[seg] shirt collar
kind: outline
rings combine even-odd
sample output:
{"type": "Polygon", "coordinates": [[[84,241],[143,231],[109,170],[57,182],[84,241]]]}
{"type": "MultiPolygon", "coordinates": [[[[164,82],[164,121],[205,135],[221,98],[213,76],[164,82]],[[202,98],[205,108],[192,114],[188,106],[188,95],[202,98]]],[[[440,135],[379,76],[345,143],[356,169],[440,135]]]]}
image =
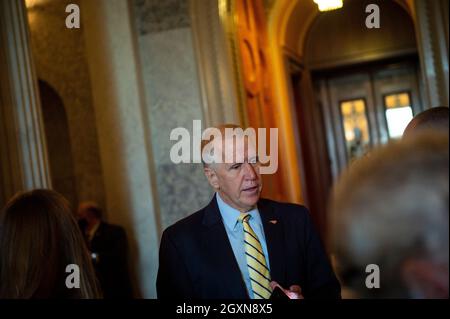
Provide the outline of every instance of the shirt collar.
{"type": "MultiPolygon", "coordinates": [[[[223,201],[219,194],[216,191],[216,198],[220,213],[226,227],[231,230],[235,230],[238,223],[238,217],[241,215],[240,211],[232,207],[223,201]]],[[[262,224],[258,209],[255,208],[247,212],[247,213],[251,215],[253,220],[259,224],[262,224]]]]}
{"type": "Polygon", "coordinates": [[[88,239],[90,241],[92,240],[101,223],[99,220],[87,233],[88,239]]]}

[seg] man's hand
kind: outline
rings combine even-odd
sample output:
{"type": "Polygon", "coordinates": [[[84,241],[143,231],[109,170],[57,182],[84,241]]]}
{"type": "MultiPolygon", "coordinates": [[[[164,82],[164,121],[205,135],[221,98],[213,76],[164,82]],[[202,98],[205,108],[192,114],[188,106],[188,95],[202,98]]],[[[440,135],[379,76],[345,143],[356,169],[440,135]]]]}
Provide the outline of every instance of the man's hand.
{"type": "Polygon", "coordinates": [[[304,298],[301,293],[301,289],[299,285],[292,285],[289,287],[289,291],[288,289],[285,289],[275,281],[272,281],[270,284],[273,290],[275,287],[279,287],[290,299],[304,299],[304,298]]]}

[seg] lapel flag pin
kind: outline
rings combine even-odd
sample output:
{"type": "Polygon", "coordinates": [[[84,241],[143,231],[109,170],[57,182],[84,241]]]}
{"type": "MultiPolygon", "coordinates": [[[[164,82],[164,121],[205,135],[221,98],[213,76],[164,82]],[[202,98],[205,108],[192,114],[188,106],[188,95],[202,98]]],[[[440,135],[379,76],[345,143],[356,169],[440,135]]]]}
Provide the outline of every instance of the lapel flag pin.
{"type": "Polygon", "coordinates": [[[277,220],[270,220],[269,222],[273,224],[276,224],[277,222],[277,220]]]}

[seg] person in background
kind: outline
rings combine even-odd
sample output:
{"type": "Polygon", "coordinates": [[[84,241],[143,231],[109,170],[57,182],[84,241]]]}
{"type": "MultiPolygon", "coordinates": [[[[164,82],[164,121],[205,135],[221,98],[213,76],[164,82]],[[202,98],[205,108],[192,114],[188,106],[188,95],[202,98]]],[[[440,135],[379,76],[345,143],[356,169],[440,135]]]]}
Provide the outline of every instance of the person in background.
{"type": "Polygon", "coordinates": [[[14,196],[6,205],[1,214],[0,253],[0,299],[60,298],[69,299],[81,299],[100,298],[101,294],[97,284],[95,273],[85,244],[81,233],[67,201],[62,195],[50,190],[34,190],[14,196]],[[71,264],[79,266],[79,288],[66,286],[66,280],[70,273],[66,273],[66,267],[71,264]]]}
{"type": "Polygon", "coordinates": [[[354,297],[363,298],[448,298],[449,278],[449,213],[448,209],[449,183],[449,144],[448,135],[430,132],[425,132],[410,138],[401,140],[372,151],[370,156],[354,162],[335,185],[330,207],[330,244],[336,258],[337,272],[344,286],[352,291],[354,297]],[[371,286],[378,281],[379,286],[371,286]],[[365,270],[370,265],[368,274],[365,270]]]}
{"type": "Polygon", "coordinates": [[[102,219],[102,211],[98,205],[94,202],[83,202],[79,205],[77,213],[79,220],[79,225],[84,235],[104,296],[105,299],[118,298],[132,298],[132,288],[128,268],[128,254],[127,239],[125,231],[122,227],[104,222],[102,219]]]}
{"type": "Polygon", "coordinates": [[[413,136],[424,131],[429,131],[429,130],[442,132],[443,133],[449,134],[449,107],[441,106],[428,109],[416,115],[409,123],[405,129],[403,134],[403,138],[408,138],[413,136]]]}

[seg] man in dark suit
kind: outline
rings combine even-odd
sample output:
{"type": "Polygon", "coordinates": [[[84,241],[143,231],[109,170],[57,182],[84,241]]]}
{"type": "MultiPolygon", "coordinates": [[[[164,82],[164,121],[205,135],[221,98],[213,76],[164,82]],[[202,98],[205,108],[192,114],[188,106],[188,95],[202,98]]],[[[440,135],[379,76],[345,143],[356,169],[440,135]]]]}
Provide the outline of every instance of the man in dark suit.
{"type": "Polygon", "coordinates": [[[79,224],[85,238],[102,291],[104,299],[127,298],[132,298],[132,289],[128,270],[127,249],[127,239],[125,231],[122,227],[104,222],[102,219],[102,211],[96,203],[92,202],[84,202],[79,205],[78,212],[79,224]]]}
{"type": "Polygon", "coordinates": [[[335,276],[309,216],[307,208],[299,205],[282,203],[260,198],[261,187],[260,164],[256,155],[254,142],[244,134],[237,132],[233,138],[225,134],[227,129],[243,131],[234,125],[225,125],[217,128],[221,135],[215,134],[213,139],[201,142],[205,174],[216,193],[208,206],[180,221],[165,230],[162,237],[160,249],[160,261],[157,280],[157,288],[158,298],[164,298],[265,299],[270,298],[275,287],[279,286],[290,298],[340,298],[340,286],[335,276]],[[214,152],[204,152],[207,145],[211,145],[214,152]],[[206,156],[213,153],[214,159],[206,156]]]}

